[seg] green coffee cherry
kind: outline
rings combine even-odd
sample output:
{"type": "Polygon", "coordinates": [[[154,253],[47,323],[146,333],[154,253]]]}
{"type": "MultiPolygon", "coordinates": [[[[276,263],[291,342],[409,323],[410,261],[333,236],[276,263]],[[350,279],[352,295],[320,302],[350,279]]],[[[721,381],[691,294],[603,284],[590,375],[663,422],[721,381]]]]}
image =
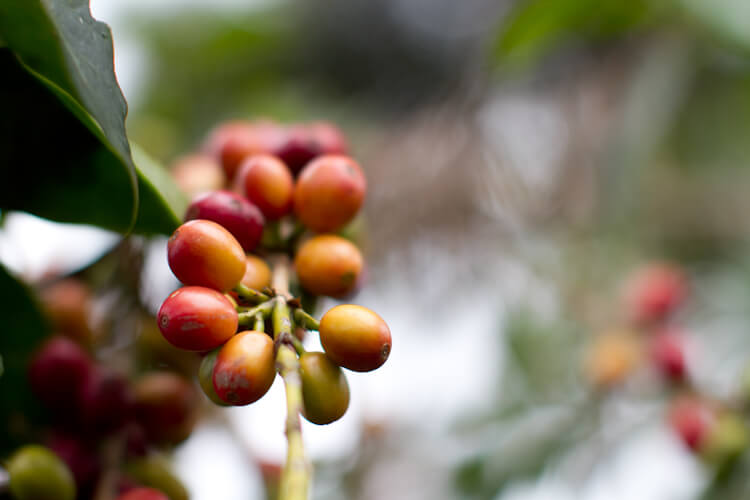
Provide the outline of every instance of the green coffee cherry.
{"type": "Polygon", "coordinates": [[[125,474],[140,485],[158,490],[168,496],[170,500],[189,500],[189,496],[187,491],[181,482],[174,474],[168,462],[163,458],[157,455],[152,455],[144,458],[132,461],[126,464],[124,468],[125,474]]]}
{"type": "Polygon", "coordinates": [[[9,488],[15,500],[74,500],[76,493],[74,478],[65,463],[47,448],[37,445],[28,445],[18,450],[8,461],[7,468],[10,478],[9,488]]]}
{"type": "Polygon", "coordinates": [[[349,388],[345,375],[339,366],[334,363],[323,352],[311,352],[303,354],[300,358],[300,371],[302,382],[304,409],[303,415],[308,421],[320,425],[332,423],[342,417],[348,409],[350,397],[349,388]]]}
{"type": "Polygon", "coordinates": [[[720,466],[737,457],[745,451],[750,443],[750,435],[746,424],[739,415],[731,412],[727,412],[719,416],[706,437],[706,441],[701,447],[701,456],[709,463],[720,466]]]}
{"type": "Polygon", "coordinates": [[[213,403],[222,406],[229,406],[229,404],[221,399],[216,392],[213,383],[213,371],[220,348],[218,348],[205,355],[201,362],[199,370],[199,382],[204,393],[213,403]]]}

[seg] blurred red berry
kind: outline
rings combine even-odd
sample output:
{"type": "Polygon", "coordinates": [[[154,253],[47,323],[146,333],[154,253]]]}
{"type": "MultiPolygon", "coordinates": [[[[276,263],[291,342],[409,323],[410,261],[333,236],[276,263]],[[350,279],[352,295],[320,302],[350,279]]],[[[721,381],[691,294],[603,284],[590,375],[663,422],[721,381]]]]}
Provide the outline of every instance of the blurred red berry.
{"type": "Polygon", "coordinates": [[[319,156],[329,154],[345,154],[347,150],[346,141],[338,128],[327,122],[316,122],[311,124],[291,126],[287,129],[278,147],[274,152],[290,169],[295,175],[312,160],[319,156]]]}
{"type": "Polygon", "coordinates": [[[693,451],[699,451],[710,431],[715,419],[713,411],[707,403],[696,398],[684,396],[674,401],[669,410],[668,420],[672,428],[687,447],[693,451]]]}
{"type": "Polygon", "coordinates": [[[170,500],[165,494],[158,490],[151,488],[146,488],[140,487],[138,488],[130,489],[116,499],[119,500],[170,500]]]}
{"type": "Polygon", "coordinates": [[[79,393],[79,403],[81,424],[87,432],[99,432],[106,433],[114,431],[122,427],[131,415],[133,402],[133,395],[126,379],[120,374],[97,365],[83,384],[79,393]]]}
{"type": "Polygon", "coordinates": [[[74,418],[77,413],[78,395],[81,389],[91,375],[93,364],[91,360],[83,349],[73,341],[65,337],[55,336],[46,341],[31,359],[29,366],[29,381],[33,392],[47,408],[61,411],[59,417],[74,418]]]}
{"type": "Polygon", "coordinates": [[[662,321],[674,312],[683,302],[686,297],[688,286],[686,277],[680,268],[670,264],[656,263],[641,269],[634,274],[627,283],[626,292],[626,302],[629,317],[633,320],[640,323],[649,323],[662,321]]]}
{"type": "Polygon", "coordinates": [[[227,229],[237,240],[246,252],[254,250],[260,241],[264,224],[264,217],[260,210],[246,199],[239,195],[228,191],[213,191],[202,195],[193,200],[186,213],[184,220],[203,219],[215,222],[227,229]]]}
{"type": "Polygon", "coordinates": [[[658,370],[668,379],[674,381],[680,381],[684,379],[686,375],[685,344],[685,339],[679,332],[673,329],[665,329],[660,331],[652,338],[651,351],[652,358],[658,370]]]}

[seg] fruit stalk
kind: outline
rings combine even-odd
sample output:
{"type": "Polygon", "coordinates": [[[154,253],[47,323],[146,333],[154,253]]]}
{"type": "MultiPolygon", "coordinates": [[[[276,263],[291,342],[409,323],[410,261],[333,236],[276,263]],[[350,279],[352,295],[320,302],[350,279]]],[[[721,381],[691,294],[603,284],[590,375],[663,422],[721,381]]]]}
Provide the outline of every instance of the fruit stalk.
{"type": "Polygon", "coordinates": [[[277,294],[272,316],[275,340],[277,347],[276,361],[277,369],[284,381],[286,393],[287,414],[285,431],[288,443],[287,460],[281,476],[279,500],[307,500],[311,471],[306,459],[301,431],[300,415],[303,409],[302,387],[299,363],[295,349],[291,345],[293,337],[291,311],[286,301],[289,296],[289,259],[284,255],[273,258],[273,274],[272,285],[277,294]]]}

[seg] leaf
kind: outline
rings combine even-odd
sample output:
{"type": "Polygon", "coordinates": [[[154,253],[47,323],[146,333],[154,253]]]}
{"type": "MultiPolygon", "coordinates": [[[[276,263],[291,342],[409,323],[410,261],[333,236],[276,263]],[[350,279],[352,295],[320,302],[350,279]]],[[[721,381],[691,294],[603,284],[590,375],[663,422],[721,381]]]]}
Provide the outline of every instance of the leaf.
{"type": "Polygon", "coordinates": [[[134,230],[139,233],[146,234],[171,234],[181,223],[188,205],[188,200],[186,196],[177,186],[167,171],[136,144],[130,144],[137,171],[140,200],[139,201],[139,210],[134,230]]]}
{"type": "Polygon", "coordinates": [[[29,388],[26,374],[30,355],[40,342],[49,333],[49,328],[31,290],[8,273],[4,267],[0,266],[0,315],[3,319],[3,329],[0,335],[0,355],[3,361],[4,372],[0,380],[0,427],[3,431],[0,435],[0,450],[5,450],[18,442],[23,441],[28,430],[28,426],[41,412],[40,408],[29,388]]]}

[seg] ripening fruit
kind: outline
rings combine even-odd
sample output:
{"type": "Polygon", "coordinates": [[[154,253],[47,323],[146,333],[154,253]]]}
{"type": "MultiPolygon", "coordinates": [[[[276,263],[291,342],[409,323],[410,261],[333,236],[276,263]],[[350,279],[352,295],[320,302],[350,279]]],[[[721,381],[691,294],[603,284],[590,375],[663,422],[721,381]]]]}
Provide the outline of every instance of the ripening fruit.
{"type": "Polygon", "coordinates": [[[213,381],[213,373],[217,357],[220,349],[215,349],[204,356],[201,362],[199,370],[199,383],[205,395],[215,404],[223,406],[229,405],[219,397],[214,388],[213,381]]]}
{"type": "Polygon", "coordinates": [[[346,295],[354,289],[363,266],[363,258],[358,248],[351,242],[341,237],[334,235],[320,235],[312,238],[301,245],[295,257],[295,270],[302,287],[312,294],[339,297],[346,295]]]}
{"type": "Polygon", "coordinates": [[[640,357],[639,346],[630,332],[621,332],[617,331],[598,336],[590,346],[585,359],[585,374],[590,383],[597,388],[607,389],[621,383],[634,369],[640,357]]]}
{"type": "Polygon", "coordinates": [[[238,284],[245,272],[245,254],[242,247],[232,234],[219,224],[206,220],[192,220],[181,225],[170,238],[168,244],[168,263],[175,276],[185,285],[203,286],[224,292],[238,284]]]}
{"type": "Polygon", "coordinates": [[[144,487],[152,488],[161,491],[171,500],[189,500],[189,495],[186,489],[181,482],[175,475],[169,463],[161,456],[153,454],[145,457],[127,462],[124,467],[125,475],[135,483],[144,487]]]}
{"type": "Polygon", "coordinates": [[[391,350],[391,333],[386,323],[374,312],[366,308],[356,305],[347,304],[334,307],[325,314],[320,321],[320,341],[328,357],[336,364],[354,371],[365,372],[377,369],[387,360],[391,350]]]}
{"type": "Polygon", "coordinates": [[[323,352],[309,352],[302,355],[299,360],[304,404],[303,416],[310,422],[320,425],[332,423],[342,417],[348,409],[350,394],[348,385],[345,375],[339,366],[334,363],[323,352]]]}
{"type": "Polygon", "coordinates": [[[695,397],[683,396],[673,402],[669,410],[668,420],[671,427],[686,446],[693,451],[697,451],[703,446],[709,433],[715,422],[715,415],[713,409],[705,402],[695,397]]]}
{"type": "Polygon", "coordinates": [[[709,463],[717,465],[721,465],[739,456],[747,449],[750,442],[750,437],[747,426],[741,416],[731,411],[724,411],[719,415],[707,434],[705,439],[700,448],[701,456],[709,463]]]}
{"type": "Polygon", "coordinates": [[[234,335],[238,326],[238,315],[232,303],[222,294],[212,289],[193,286],[188,286],[177,290],[170,294],[161,306],[157,316],[158,325],[165,338],[173,345],[184,350],[197,351],[207,351],[218,347],[234,335]]]}
{"type": "Polygon", "coordinates": [[[155,489],[139,487],[129,490],[118,497],[117,500],[170,500],[167,496],[160,491],[155,489]]]}
{"type": "Polygon", "coordinates": [[[271,270],[265,260],[255,255],[247,255],[246,259],[247,262],[245,274],[240,282],[249,288],[257,290],[261,290],[266,287],[269,287],[271,283],[271,270]]]}
{"type": "Polygon", "coordinates": [[[294,213],[304,225],[317,232],[331,232],[339,229],[352,220],[359,210],[363,202],[366,189],[366,181],[360,167],[354,160],[346,156],[329,155],[319,157],[307,165],[300,174],[294,190],[294,213]]]}
{"type": "Polygon", "coordinates": [[[258,208],[244,198],[229,191],[214,191],[200,196],[193,200],[186,213],[185,220],[203,219],[215,222],[223,227],[231,233],[241,245],[245,252],[249,252],[256,248],[261,239],[264,223],[264,217],[258,208]]]}
{"type": "Polygon", "coordinates": [[[171,173],[178,187],[190,197],[207,192],[218,190],[223,188],[226,183],[226,177],[219,162],[211,156],[204,154],[191,154],[177,159],[171,168],[171,173]]]}
{"type": "Polygon", "coordinates": [[[163,371],[147,373],[137,380],[133,388],[135,400],[134,411],[136,419],[143,428],[149,440],[154,443],[161,444],[176,444],[184,440],[190,435],[197,419],[198,395],[193,385],[187,380],[172,372],[163,371]]]}
{"type": "Polygon", "coordinates": [[[40,296],[43,307],[51,321],[55,331],[69,337],[85,347],[91,346],[95,339],[96,335],[90,323],[91,318],[92,302],[91,292],[87,285],[76,279],[68,278],[56,282],[40,290],[40,296]]]}
{"type": "Polygon", "coordinates": [[[90,492],[95,485],[100,475],[102,466],[98,451],[94,444],[88,442],[74,436],[60,433],[55,433],[46,443],[51,451],[63,461],[71,472],[74,478],[79,493],[85,493],[79,496],[86,497],[85,492],[90,492]]]}
{"type": "Polygon", "coordinates": [[[276,220],[291,212],[294,192],[294,181],[292,175],[287,166],[276,157],[268,155],[255,155],[247,158],[241,165],[237,175],[236,184],[240,192],[244,193],[247,198],[258,207],[268,220],[276,220]]]}
{"type": "Polygon", "coordinates": [[[261,398],[270,388],[275,378],[275,357],[273,340],[266,333],[255,331],[243,331],[231,338],[219,351],[213,373],[213,382],[214,388],[219,398],[233,405],[246,405],[254,402],[261,398]]]}
{"type": "Polygon", "coordinates": [[[678,382],[685,379],[686,372],[686,365],[684,349],[685,343],[683,336],[677,331],[669,329],[664,329],[656,334],[651,341],[651,354],[654,363],[663,376],[672,381],[678,382]]]}
{"type": "Polygon", "coordinates": [[[122,427],[130,416],[132,411],[133,397],[128,381],[120,374],[99,366],[96,366],[81,388],[78,399],[82,426],[88,432],[97,432],[106,433],[114,431],[122,427]]]}
{"type": "Polygon", "coordinates": [[[65,337],[56,336],[47,340],[40,348],[31,359],[28,372],[30,385],[33,392],[48,409],[59,410],[60,416],[67,415],[72,417],[71,410],[76,411],[78,394],[93,370],[93,362],[78,344],[65,337]]]}
{"type": "Polygon", "coordinates": [[[313,159],[321,155],[346,153],[347,148],[345,140],[338,128],[326,122],[316,122],[311,124],[291,126],[283,133],[283,138],[274,153],[296,174],[313,159]]]}
{"type": "Polygon", "coordinates": [[[77,492],[72,474],[63,461],[47,448],[36,445],[28,445],[16,451],[7,463],[7,471],[10,477],[9,488],[14,500],[74,500],[77,492]]]}
{"type": "Polygon", "coordinates": [[[628,315],[634,321],[641,323],[650,323],[662,321],[672,314],[684,301],[688,290],[687,280],[681,269],[671,264],[656,263],[638,270],[629,280],[626,286],[625,297],[628,315]]]}
{"type": "Polygon", "coordinates": [[[232,179],[237,172],[242,162],[249,156],[261,154],[268,154],[278,148],[278,144],[283,138],[283,130],[275,123],[263,120],[254,122],[242,121],[228,122],[216,128],[210,135],[205,150],[219,159],[221,163],[227,178],[232,179]]]}

